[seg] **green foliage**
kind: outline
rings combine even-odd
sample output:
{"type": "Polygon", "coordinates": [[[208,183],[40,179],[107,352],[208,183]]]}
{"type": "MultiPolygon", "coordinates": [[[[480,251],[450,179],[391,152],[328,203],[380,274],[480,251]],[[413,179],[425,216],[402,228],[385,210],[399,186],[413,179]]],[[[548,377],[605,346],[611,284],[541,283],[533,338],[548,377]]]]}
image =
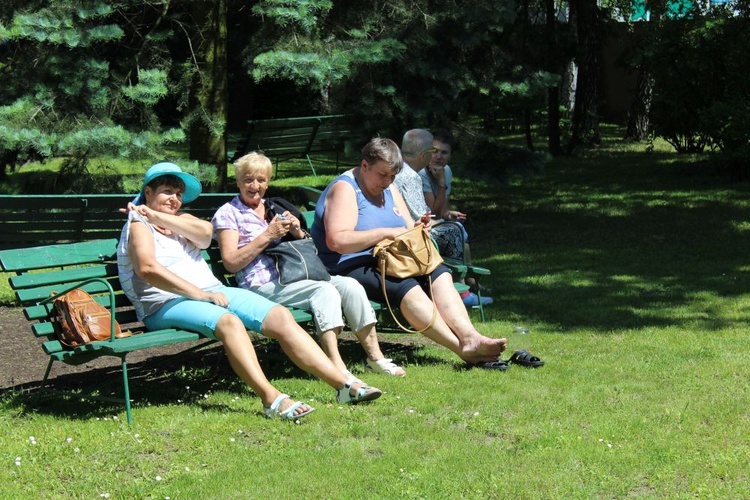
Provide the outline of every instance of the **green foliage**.
{"type": "Polygon", "coordinates": [[[34,2],[19,8],[4,3],[0,10],[0,63],[0,76],[5,83],[0,99],[0,150],[20,152],[32,151],[40,156],[69,155],[84,161],[93,156],[141,156],[153,154],[160,145],[185,139],[182,131],[163,127],[154,107],[169,95],[168,73],[172,63],[163,43],[146,43],[143,33],[152,41],[158,40],[158,28],[142,13],[143,2],[136,0],[109,2],[94,0],[65,0],[53,2],[34,2]]]}
{"type": "Polygon", "coordinates": [[[515,81],[503,87],[503,82],[508,82],[508,57],[500,43],[506,26],[514,14],[510,5],[477,1],[457,3],[449,0],[434,2],[404,0],[385,4],[372,0],[353,3],[301,2],[292,9],[291,2],[259,2],[252,11],[263,19],[259,30],[246,50],[245,64],[256,81],[288,79],[301,86],[313,86],[320,94],[319,112],[361,112],[369,130],[388,134],[399,133],[404,126],[417,121],[421,126],[436,125],[470,107],[479,95],[519,94],[530,91],[530,82],[515,81]]]}
{"type": "Polygon", "coordinates": [[[750,46],[746,36],[749,27],[748,18],[743,16],[732,17],[708,15],[697,19],[665,22],[660,31],[660,37],[652,49],[650,64],[655,83],[652,116],[655,132],[665,138],[680,152],[701,152],[707,147],[719,148],[729,153],[746,148],[750,142],[750,105],[747,100],[750,90],[746,76],[750,70],[750,64],[746,56],[750,46]]]}
{"type": "Polygon", "coordinates": [[[125,86],[122,90],[127,97],[136,102],[151,106],[154,105],[167,95],[167,75],[166,71],[158,69],[150,70],[138,70],[138,84],[125,86]]]}
{"type": "Polygon", "coordinates": [[[333,8],[333,2],[330,0],[263,0],[252,6],[252,12],[256,15],[269,18],[280,27],[287,28],[291,25],[299,28],[306,33],[310,33],[315,30],[319,16],[324,15],[333,8]]]}

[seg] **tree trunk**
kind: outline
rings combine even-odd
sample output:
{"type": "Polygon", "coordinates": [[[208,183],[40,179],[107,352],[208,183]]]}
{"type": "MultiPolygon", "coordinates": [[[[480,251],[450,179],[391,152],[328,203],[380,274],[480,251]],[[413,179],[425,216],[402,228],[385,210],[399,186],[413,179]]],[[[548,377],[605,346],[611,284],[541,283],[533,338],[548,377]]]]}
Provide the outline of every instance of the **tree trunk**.
{"type": "Polygon", "coordinates": [[[535,148],[533,143],[532,128],[532,113],[530,107],[525,107],[523,113],[523,119],[524,133],[526,141],[527,148],[532,152],[535,148]]]}
{"type": "MultiPolygon", "coordinates": [[[[548,146],[550,154],[554,156],[559,156],[563,154],[560,136],[560,97],[559,86],[553,86],[547,88],[548,100],[548,146]]],[[[545,28],[547,41],[551,46],[555,46],[556,32],[556,21],[555,0],[545,0],[546,19],[545,28]]],[[[550,51],[550,55],[547,65],[550,72],[559,74],[558,67],[560,62],[555,60],[554,51],[550,51]]]]}
{"type": "Polygon", "coordinates": [[[190,94],[190,105],[195,117],[190,126],[190,158],[204,164],[215,165],[217,170],[217,188],[223,191],[227,189],[226,132],[228,92],[227,71],[227,0],[197,1],[192,3],[191,12],[197,26],[201,26],[200,31],[193,41],[193,46],[196,51],[194,56],[198,65],[198,70],[194,77],[190,94]]]}
{"type": "Polygon", "coordinates": [[[653,82],[650,73],[644,67],[640,67],[638,71],[636,92],[631,103],[628,115],[627,129],[624,139],[632,141],[643,141],[648,138],[650,125],[649,118],[653,89],[653,82]]]}
{"type": "Polygon", "coordinates": [[[601,139],[599,129],[598,106],[600,74],[601,30],[596,0],[572,0],[570,5],[577,4],[574,30],[577,36],[577,53],[576,60],[578,68],[578,76],[576,86],[575,102],[572,119],[571,139],[568,148],[569,154],[576,147],[580,145],[588,146],[599,143],[601,139]]]}

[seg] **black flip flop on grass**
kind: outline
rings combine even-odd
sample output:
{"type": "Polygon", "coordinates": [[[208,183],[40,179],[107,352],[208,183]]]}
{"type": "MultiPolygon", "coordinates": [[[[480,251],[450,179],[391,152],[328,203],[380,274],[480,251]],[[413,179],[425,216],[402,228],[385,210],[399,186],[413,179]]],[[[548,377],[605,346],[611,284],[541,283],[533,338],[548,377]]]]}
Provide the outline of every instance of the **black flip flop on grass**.
{"type": "Polygon", "coordinates": [[[536,368],[544,366],[545,362],[538,357],[525,350],[516,350],[508,360],[512,363],[527,367],[536,368]]]}

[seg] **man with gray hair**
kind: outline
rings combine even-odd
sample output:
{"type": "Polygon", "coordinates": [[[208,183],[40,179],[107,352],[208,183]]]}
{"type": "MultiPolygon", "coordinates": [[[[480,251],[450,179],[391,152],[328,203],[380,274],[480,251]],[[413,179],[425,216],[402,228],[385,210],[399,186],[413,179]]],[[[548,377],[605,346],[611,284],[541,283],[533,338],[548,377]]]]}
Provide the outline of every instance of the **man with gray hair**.
{"type": "MultiPolygon", "coordinates": [[[[401,151],[404,162],[403,168],[395,177],[395,183],[406,203],[412,218],[417,221],[425,214],[431,211],[425,200],[422,180],[418,172],[429,165],[434,152],[432,132],[422,129],[411,129],[406,132],[402,140],[401,151]]],[[[431,233],[437,244],[441,254],[446,257],[462,260],[464,253],[469,256],[468,249],[467,236],[462,226],[451,224],[443,224],[432,228],[431,233]]],[[[476,294],[467,291],[461,296],[465,306],[479,305],[479,298],[476,294]]],[[[482,296],[482,305],[487,305],[493,302],[493,298],[482,296]]]]}

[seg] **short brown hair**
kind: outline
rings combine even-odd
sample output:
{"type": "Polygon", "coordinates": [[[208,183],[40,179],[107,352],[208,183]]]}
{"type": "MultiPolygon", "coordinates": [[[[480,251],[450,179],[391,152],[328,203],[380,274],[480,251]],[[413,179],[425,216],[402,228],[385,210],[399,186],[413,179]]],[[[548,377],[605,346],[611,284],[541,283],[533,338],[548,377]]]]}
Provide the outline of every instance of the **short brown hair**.
{"type": "Polygon", "coordinates": [[[396,173],[400,172],[403,166],[403,159],[398,145],[392,140],[387,138],[375,137],[370,140],[361,150],[361,159],[366,161],[370,165],[380,161],[384,161],[390,165],[392,169],[395,169],[396,173]]]}

